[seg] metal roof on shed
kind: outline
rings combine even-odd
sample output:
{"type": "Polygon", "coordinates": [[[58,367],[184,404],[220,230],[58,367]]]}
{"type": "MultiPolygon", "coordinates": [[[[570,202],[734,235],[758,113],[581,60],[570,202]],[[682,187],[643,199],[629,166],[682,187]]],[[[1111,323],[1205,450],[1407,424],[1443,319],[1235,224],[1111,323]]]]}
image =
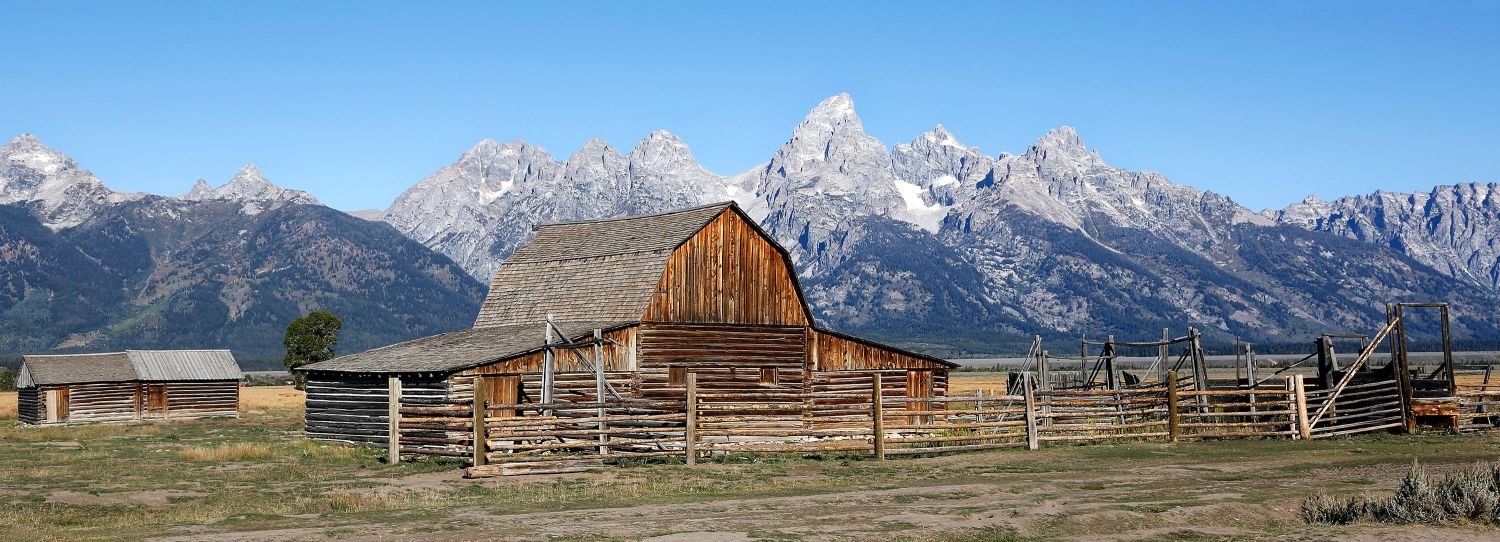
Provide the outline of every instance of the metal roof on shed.
{"type": "Polygon", "coordinates": [[[237,380],[241,378],[241,370],[229,350],[127,350],[127,354],[140,380],[147,381],[237,380]]]}

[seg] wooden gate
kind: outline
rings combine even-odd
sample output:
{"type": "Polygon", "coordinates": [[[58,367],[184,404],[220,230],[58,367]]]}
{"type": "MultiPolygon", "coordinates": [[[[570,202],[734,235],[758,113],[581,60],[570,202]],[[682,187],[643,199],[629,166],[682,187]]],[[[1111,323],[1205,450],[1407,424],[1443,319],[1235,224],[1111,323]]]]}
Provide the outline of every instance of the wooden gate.
{"type": "MultiPolygon", "coordinates": [[[[1327,406],[1325,415],[1312,421],[1311,437],[1315,439],[1334,436],[1387,430],[1404,426],[1403,404],[1399,379],[1389,379],[1357,384],[1348,384],[1333,400],[1332,406],[1327,406]]],[[[1323,411],[1332,394],[1332,389],[1306,392],[1309,412],[1323,411]]]]}

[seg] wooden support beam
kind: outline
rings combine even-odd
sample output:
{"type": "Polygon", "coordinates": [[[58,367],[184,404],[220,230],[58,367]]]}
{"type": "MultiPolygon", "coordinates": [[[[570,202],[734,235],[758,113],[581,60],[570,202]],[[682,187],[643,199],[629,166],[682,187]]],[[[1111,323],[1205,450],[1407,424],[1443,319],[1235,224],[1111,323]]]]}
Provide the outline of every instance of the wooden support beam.
{"type": "Polygon", "coordinates": [[[388,381],[388,430],[387,463],[393,465],[400,463],[400,422],[401,382],[399,376],[389,376],[388,381]]]}
{"type": "Polygon", "coordinates": [[[885,440],[883,422],[883,399],[881,374],[877,372],[872,375],[872,420],[873,452],[877,461],[885,461],[885,440]]]}
{"type": "Polygon", "coordinates": [[[600,432],[598,439],[598,453],[605,456],[608,452],[608,444],[607,423],[605,419],[607,415],[607,409],[603,406],[605,402],[606,384],[603,359],[603,340],[602,329],[595,329],[593,334],[594,340],[593,351],[594,349],[595,389],[596,393],[595,400],[601,405],[597,410],[597,414],[600,419],[597,423],[597,428],[600,432]]]}
{"type": "Polygon", "coordinates": [[[486,415],[486,409],[484,393],[485,385],[483,375],[475,375],[474,380],[474,391],[472,403],[472,464],[477,467],[485,464],[487,456],[487,439],[485,419],[486,415]]]}
{"type": "Polygon", "coordinates": [[[1176,442],[1179,437],[1179,428],[1180,422],[1178,408],[1177,374],[1175,370],[1168,373],[1167,400],[1168,425],[1169,441],[1176,442]]]}
{"type": "Polygon", "coordinates": [[[697,379],[696,373],[690,372],[686,374],[686,409],[685,432],[685,446],[686,462],[688,466],[695,466],[697,457],[697,416],[698,412],[697,379]]]}
{"type": "Polygon", "coordinates": [[[1025,405],[1025,421],[1027,433],[1027,447],[1031,450],[1037,450],[1039,447],[1039,435],[1036,418],[1034,390],[1032,389],[1030,378],[1023,379],[1023,393],[1025,405]]]}
{"type": "Polygon", "coordinates": [[[1308,416],[1305,384],[1303,375],[1293,375],[1291,378],[1293,388],[1296,414],[1296,422],[1298,433],[1301,439],[1306,440],[1311,440],[1311,427],[1308,416]]]}

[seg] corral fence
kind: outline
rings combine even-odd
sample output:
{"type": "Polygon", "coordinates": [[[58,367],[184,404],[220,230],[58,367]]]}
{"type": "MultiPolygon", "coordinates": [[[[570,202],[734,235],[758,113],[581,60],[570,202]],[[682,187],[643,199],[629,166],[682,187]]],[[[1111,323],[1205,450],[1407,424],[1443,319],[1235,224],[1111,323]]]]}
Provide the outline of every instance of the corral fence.
{"type": "MultiPolygon", "coordinates": [[[[689,375],[683,400],[616,399],[607,401],[504,404],[471,402],[400,407],[392,416],[390,454],[458,456],[470,460],[470,477],[579,471],[634,458],[682,457],[689,465],[702,458],[752,454],[870,454],[875,457],[1013,448],[1037,449],[1048,444],[1129,440],[1171,441],[1250,438],[1313,439],[1393,429],[1404,426],[1402,399],[1397,379],[1350,385],[1334,390],[1309,390],[1300,374],[1254,388],[1194,390],[1191,378],[1177,379],[1174,372],[1165,383],[1130,388],[1039,390],[1026,378],[1017,395],[980,394],[915,399],[883,392],[877,375],[870,392],[798,393],[799,405],[726,392],[698,392],[695,375],[689,375]]],[[[1500,389],[1464,391],[1469,424],[1489,423],[1488,410],[1499,403],[1500,389]]]]}

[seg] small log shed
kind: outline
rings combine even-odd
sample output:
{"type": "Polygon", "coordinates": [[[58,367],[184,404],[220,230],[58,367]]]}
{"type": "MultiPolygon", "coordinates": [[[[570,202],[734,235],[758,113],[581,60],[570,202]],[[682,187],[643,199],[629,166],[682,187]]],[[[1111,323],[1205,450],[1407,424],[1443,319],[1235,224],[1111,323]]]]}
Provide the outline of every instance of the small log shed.
{"type": "Polygon", "coordinates": [[[16,381],[18,392],[18,419],[22,424],[49,425],[138,421],[142,420],[220,416],[238,417],[240,369],[229,350],[132,350],[112,353],[49,355],[25,355],[16,381]]]}
{"type": "Polygon", "coordinates": [[[402,406],[473,400],[476,390],[490,403],[594,402],[599,395],[649,399],[684,398],[686,374],[695,373],[701,395],[755,400],[791,413],[796,423],[817,424],[817,420],[796,413],[812,403],[806,392],[867,393],[880,373],[883,396],[920,398],[946,396],[949,361],[818,327],[802,292],[789,254],[734,203],[727,202],[655,215],[538,226],[535,238],[502,262],[472,329],[413,340],[302,367],[307,376],[306,436],[317,440],[378,444],[387,443],[389,382],[398,377],[402,406]]]}

